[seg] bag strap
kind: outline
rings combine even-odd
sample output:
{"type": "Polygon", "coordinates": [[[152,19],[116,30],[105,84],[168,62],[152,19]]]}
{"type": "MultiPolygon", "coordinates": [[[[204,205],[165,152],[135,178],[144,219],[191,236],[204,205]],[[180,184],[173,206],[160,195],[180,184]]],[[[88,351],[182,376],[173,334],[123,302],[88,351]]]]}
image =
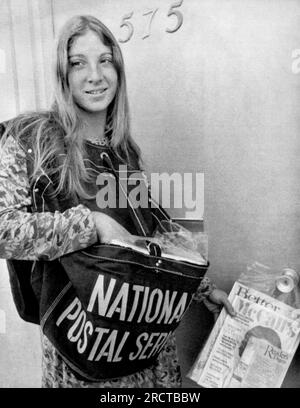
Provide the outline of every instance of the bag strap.
{"type": "MultiPolygon", "coordinates": [[[[125,196],[130,209],[130,214],[137,231],[141,232],[146,237],[151,235],[150,231],[140,209],[134,207],[131,202],[129,196],[126,191],[122,188],[122,183],[119,182],[119,177],[118,173],[114,167],[110,157],[106,152],[102,152],[101,155],[102,160],[106,163],[109,168],[110,168],[119,184],[122,191],[125,196]]],[[[165,228],[160,221],[163,219],[171,223],[171,218],[165,210],[161,206],[151,195],[151,194],[148,188],[148,200],[150,204],[151,202],[151,207],[154,206],[153,210],[151,211],[152,215],[156,220],[161,227],[163,231],[165,228]]]]}
{"type": "Polygon", "coordinates": [[[110,157],[106,152],[102,152],[100,156],[103,161],[107,165],[114,175],[122,192],[125,196],[130,209],[130,212],[131,218],[138,232],[145,236],[145,237],[150,236],[150,231],[146,222],[143,216],[140,211],[134,207],[127,193],[123,188],[121,183],[119,181],[119,177],[118,173],[114,167],[110,157]]]}
{"type": "Polygon", "coordinates": [[[162,230],[165,230],[165,227],[163,225],[161,221],[164,220],[170,222],[172,222],[172,220],[168,213],[167,213],[165,209],[163,209],[161,205],[152,197],[150,191],[148,191],[149,200],[151,203],[152,212],[152,216],[156,219],[157,223],[158,224],[159,224],[162,230]],[[154,205],[154,209],[153,207],[154,205]]]}

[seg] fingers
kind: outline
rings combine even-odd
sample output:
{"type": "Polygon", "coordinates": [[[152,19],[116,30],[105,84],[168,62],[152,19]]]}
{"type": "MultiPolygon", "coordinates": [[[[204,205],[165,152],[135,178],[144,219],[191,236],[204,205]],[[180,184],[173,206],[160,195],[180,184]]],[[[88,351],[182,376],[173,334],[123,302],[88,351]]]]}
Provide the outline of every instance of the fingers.
{"type": "Polygon", "coordinates": [[[214,289],[210,296],[209,297],[212,302],[219,304],[224,306],[226,310],[232,317],[236,316],[236,313],[234,309],[228,299],[226,292],[225,292],[222,290],[218,289],[214,289]]]}
{"type": "Polygon", "coordinates": [[[218,316],[222,307],[221,305],[213,302],[208,299],[204,299],[203,303],[210,312],[217,316],[218,316]]]}
{"type": "Polygon", "coordinates": [[[233,307],[229,301],[227,297],[223,299],[223,304],[226,310],[229,314],[230,316],[235,317],[236,315],[236,313],[233,307]]]}

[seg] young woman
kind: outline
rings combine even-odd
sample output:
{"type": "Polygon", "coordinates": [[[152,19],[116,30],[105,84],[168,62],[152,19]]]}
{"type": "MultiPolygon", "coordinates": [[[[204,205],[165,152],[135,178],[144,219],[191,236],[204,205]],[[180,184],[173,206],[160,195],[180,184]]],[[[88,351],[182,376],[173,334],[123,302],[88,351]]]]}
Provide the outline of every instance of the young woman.
{"type": "MultiPolygon", "coordinates": [[[[52,262],[65,255],[93,245],[98,242],[108,243],[115,239],[131,241],[134,229],[128,220],[129,216],[124,209],[121,216],[113,218],[110,212],[97,211],[97,206],[88,204],[95,201],[95,190],[90,186],[95,186],[95,168],[89,165],[98,148],[110,149],[122,164],[139,166],[141,161],[140,151],[130,134],[128,105],[123,60],[120,48],[112,33],[96,18],[89,16],[77,16],[70,19],[63,28],[58,39],[55,70],[55,96],[51,111],[24,114],[8,122],[1,143],[0,180],[0,254],[1,258],[52,262]],[[47,188],[49,184],[56,185],[49,205],[44,206],[44,191],[39,191],[41,184],[47,188]],[[26,165],[26,157],[29,153],[34,157],[30,176],[26,165]],[[27,212],[28,208],[35,209],[37,199],[42,200],[42,211],[27,212]],[[24,148],[29,139],[31,141],[29,150],[24,148]],[[65,196],[72,203],[64,206],[65,196]]],[[[95,382],[87,382],[77,378],[48,339],[42,333],[43,369],[42,387],[180,387],[181,379],[174,335],[170,336],[154,365],[127,376],[95,382]]],[[[204,278],[195,297],[199,300],[206,297],[216,304],[224,305],[230,313],[234,313],[224,292],[215,288],[208,279],[204,278]]]]}

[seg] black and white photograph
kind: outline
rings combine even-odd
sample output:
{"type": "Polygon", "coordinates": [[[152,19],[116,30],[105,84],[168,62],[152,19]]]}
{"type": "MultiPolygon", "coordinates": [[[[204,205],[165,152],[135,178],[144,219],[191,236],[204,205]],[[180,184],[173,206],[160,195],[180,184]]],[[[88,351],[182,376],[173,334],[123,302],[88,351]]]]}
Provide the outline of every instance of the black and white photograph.
{"type": "Polygon", "coordinates": [[[150,389],[145,402],[164,403],[199,403],[200,394],[207,389],[247,389],[300,388],[300,81],[300,0],[0,0],[0,389],[32,389],[55,388],[100,389],[113,389],[99,403],[139,402],[129,391],[120,398],[118,389],[150,389]],[[167,389],[153,394],[151,389],[167,389]]]}

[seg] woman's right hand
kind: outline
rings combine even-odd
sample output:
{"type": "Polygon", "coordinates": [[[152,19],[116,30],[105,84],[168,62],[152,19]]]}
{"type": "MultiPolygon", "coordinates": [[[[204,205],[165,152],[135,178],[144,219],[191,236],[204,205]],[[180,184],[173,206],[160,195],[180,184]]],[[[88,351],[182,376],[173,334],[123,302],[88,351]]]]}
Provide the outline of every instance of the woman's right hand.
{"type": "Polygon", "coordinates": [[[111,217],[103,213],[99,212],[94,212],[93,210],[92,214],[94,222],[95,223],[98,237],[101,243],[111,243],[112,240],[120,240],[126,242],[132,243],[134,240],[134,236],[128,232],[125,228],[111,217]]]}

